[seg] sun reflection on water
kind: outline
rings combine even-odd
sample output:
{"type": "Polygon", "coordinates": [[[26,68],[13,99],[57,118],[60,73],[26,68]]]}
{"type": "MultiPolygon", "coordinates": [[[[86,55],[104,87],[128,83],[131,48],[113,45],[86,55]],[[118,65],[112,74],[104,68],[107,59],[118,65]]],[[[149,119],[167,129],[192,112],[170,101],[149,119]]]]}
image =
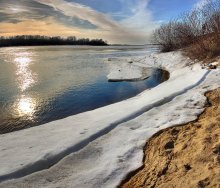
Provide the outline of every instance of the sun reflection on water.
{"type": "Polygon", "coordinates": [[[26,95],[27,91],[26,90],[32,87],[37,80],[36,81],[36,76],[31,69],[31,65],[33,64],[33,53],[26,51],[20,51],[13,54],[13,62],[15,66],[16,75],[16,79],[21,92],[21,96],[15,101],[14,106],[16,113],[19,117],[25,117],[29,119],[33,119],[36,108],[36,101],[35,99],[31,97],[26,95]]]}
{"type": "Polygon", "coordinates": [[[27,57],[18,57],[14,59],[15,62],[23,64],[27,64],[31,62],[31,58],[27,57]]]}
{"type": "Polygon", "coordinates": [[[23,91],[27,90],[29,87],[35,83],[35,76],[32,72],[30,68],[30,65],[32,61],[31,54],[30,54],[26,52],[24,53],[19,53],[15,54],[14,62],[16,66],[17,71],[16,69],[17,80],[19,85],[19,89],[20,87],[21,91],[23,91]]]}
{"type": "Polygon", "coordinates": [[[34,112],[35,112],[36,102],[33,98],[27,97],[26,99],[23,95],[22,98],[18,100],[17,106],[17,110],[19,114],[19,116],[23,116],[25,115],[30,117],[33,116],[34,112]]]}

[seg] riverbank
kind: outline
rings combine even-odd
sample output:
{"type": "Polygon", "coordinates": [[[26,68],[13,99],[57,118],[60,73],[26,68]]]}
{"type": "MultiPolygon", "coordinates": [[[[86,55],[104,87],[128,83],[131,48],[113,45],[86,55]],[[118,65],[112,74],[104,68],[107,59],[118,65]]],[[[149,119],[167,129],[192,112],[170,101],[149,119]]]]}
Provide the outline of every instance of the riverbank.
{"type": "MultiPolygon", "coordinates": [[[[197,119],[197,116],[203,112],[206,101],[204,93],[220,86],[220,69],[211,70],[202,68],[201,65],[184,56],[179,52],[172,52],[170,53],[149,55],[149,56],[133,58],[134,63],[143,67],[160,68],[167,70],[170,74],[170,79],[154,88],[147,90],[133,98],[101,108],[36,127],[4,135],[0,137],[0,147],[1,151],[0,156],[1,161],[0,166],[0,180],[5,182],[0,183],[0,187],[8,187],[12,186],[21,187],[25,185],[35,187],[80,187],[110,188],[115,187],[125,178],[128,173],[142,166],[143,148],[147,140],[153,135],[159,131],[175,125],[180,125],[197,119]]],[[[132,60],[127,58],[123,60],[128,62],[132,60]]]]}
{"type": "Polygon", "coordinates": [[[200,115],[196,121],[187,124],[166,129],[155,134],[147,143],[144,150],[144,166],[142,166],[140,170],[132,174],[130,174],[132,177],[128,179],[121,187],[126,188],[151,187],[216,187],[220,186],[220,120],[219,116],[220,112],[220,88],[206,94],[208,101],[208,106],[204,112],[200,115]]]}

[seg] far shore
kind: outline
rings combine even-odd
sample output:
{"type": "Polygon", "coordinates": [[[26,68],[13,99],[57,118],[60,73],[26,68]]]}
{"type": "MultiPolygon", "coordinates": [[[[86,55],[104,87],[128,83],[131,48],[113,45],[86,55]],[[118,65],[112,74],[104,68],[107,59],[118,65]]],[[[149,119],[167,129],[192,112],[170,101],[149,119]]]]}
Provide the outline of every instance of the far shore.
{"type": "Polygon", "coordinates": [[[4,46],[0,46],[0,50],[2,48],[14,48],[19,47],[17,48],[22,47],[74,47],[91,48],[103,48],[103,49],[107,48],[110,49],[115,48],[119,49],[118,48],[123,50],[124,49],[144,49],[142,48],[150,46],[154,46],[156,47],[160,45],[153,44],[137,45],[119,45],[115,44],[117,45],[112,44],[104,45],[87,45],[89,44],[81,45],[77,45],[61,44],[46,44],[44,45],[18,45],[4,46]]]}

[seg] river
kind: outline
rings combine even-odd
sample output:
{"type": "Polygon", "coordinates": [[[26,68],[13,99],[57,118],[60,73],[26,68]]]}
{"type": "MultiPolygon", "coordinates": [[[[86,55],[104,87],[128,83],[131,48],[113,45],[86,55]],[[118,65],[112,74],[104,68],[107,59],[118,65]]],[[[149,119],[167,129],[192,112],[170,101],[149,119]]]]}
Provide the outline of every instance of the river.
{"type": "Polygon", "coordinates": [[[109,73],[109,68],[108,63],[104,62],[104,58],[136,56],[149,54],[157,51],[157,48],[153,46],[112,46],[108,47],[52,46],[45,46],[43,47],[18,47],[0,48],[0,134],[6,133],[43,124],[55,120],[111,104],[134,96],[146,89],[154,87],[164,81],[163,73],[159,70],[152,71],[149,79],[143,81],[131,82],[108,82],[106,75],[109,73]]]}

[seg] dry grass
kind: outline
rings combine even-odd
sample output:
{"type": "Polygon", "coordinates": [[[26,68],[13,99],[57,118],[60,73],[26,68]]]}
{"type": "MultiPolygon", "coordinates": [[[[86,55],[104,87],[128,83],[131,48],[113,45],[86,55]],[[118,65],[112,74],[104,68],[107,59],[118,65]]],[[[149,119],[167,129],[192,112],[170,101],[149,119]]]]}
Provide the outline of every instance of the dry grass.
{"type": "Polygon", "coordinates": [[[189,57],[193,59],[197,59],[202,60],[206,63],[210,63],[211,62],[216,61],[219,59],[218,56],[220,53],[220,35],[209,35],[211,36],[203,37],[200,39],[195,43],[184,49],[184,50],[189,57]]]}

